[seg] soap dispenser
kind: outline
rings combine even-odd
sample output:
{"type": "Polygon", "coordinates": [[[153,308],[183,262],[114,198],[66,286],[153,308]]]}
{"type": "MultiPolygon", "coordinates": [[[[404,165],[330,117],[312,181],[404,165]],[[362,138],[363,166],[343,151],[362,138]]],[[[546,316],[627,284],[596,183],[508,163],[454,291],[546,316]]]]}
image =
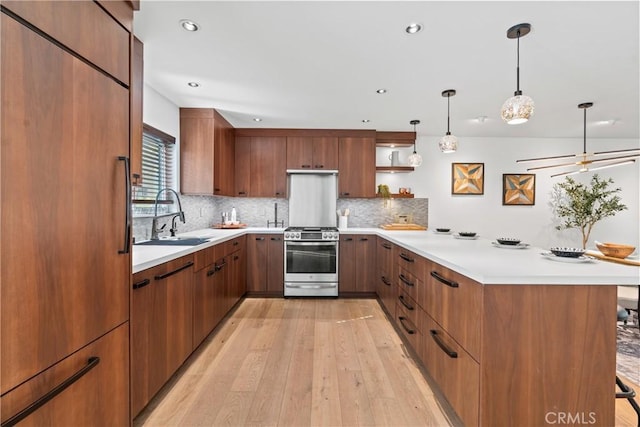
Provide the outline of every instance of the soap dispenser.
{"type": "Polygon", "coordinates": [[[235,224],[237,220],[237,213],[235,207],[232,207],[231,214],[231,219],[230,217],[231,222],[235,224]]]}

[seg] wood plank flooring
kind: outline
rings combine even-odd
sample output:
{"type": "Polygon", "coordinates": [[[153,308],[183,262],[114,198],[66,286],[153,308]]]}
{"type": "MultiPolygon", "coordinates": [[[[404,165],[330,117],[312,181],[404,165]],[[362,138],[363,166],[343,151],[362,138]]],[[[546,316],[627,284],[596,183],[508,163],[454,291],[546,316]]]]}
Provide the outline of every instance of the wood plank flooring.
{"type": "MultiPolygon", "coordinates": [[[[401,340],[376,301],[371,299],[249,299],[244,300],[230,316],[207,339],[149,405],[134,421],[134,426],[436,426],[459,426],[459,421],[432,389],[404,347],[401,340]]],[[[637,418],[628,402],[617,399],[616,404],[616,427],[637,426],[637,418]]],[[[638,385],[627,383],[639,392],[638,385]]]]}
{"type": "Polygon", "coordinates": [[[219,329],[213,333],[134,422],[135,426],[334,426],[453,426],[458,422],[447,407],[441,404],[416,365],[403,347],[403,343],[385,316],[375,299],[250,299],[244,300],[219,329]]]}

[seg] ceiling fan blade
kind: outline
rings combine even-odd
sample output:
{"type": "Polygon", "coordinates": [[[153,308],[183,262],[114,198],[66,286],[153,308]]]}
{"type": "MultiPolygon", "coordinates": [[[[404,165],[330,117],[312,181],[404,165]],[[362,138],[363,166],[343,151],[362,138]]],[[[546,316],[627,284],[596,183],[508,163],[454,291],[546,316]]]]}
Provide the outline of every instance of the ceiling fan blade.
{"type": "Polygon", "coordinates": [[[547,157],[535,158],[516,160],[516,163],[520,163],[537,161],[550,160],[568,158],[574,158],[578,156],[577,154],[570,154],[566,155],[551,156],[547,157]]]}

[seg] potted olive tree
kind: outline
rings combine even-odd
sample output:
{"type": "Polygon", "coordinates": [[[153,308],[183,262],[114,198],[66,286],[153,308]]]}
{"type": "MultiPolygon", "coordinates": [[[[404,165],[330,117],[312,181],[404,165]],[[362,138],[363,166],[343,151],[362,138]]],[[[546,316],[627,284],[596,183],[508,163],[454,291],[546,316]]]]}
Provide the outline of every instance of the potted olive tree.
{"type": "Polygon", "coordinates": [[[613,184],[613,179],[602,179],[594,173],[589,185],[577,182],[570,177],[566,177],[565,181],[554,185],[554,192],[551,203],[554,214],[561,219],[562,224],[555,227],[559,230],[573,228],[579,228],[582,234],[582,246],[585,250],[593,227],[598,221],[614,215],[618,212],[627,209],[626,205],[622,204],[619,194],[621,188],[610,189],[608,185],[613,184]]]}

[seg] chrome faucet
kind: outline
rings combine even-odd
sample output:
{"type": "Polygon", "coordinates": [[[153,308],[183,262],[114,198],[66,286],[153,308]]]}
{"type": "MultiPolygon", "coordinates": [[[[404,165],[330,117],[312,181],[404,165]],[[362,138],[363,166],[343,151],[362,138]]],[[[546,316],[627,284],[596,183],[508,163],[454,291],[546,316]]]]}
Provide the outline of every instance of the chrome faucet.
{"type": "MultiPolygon", "coordinates": [[[[182,223],[186,223],[184,213],[181,206],[181,202],[178,193],[174,190],[170,188],[161,188],[156,195],[154,206],[154,216],[152,220],[151,235],[151,240],[159,240],[158,234],[157,221],[159,218],[166,217],[170,216],[179,217],[182,223]],[[175,195],[178,205],[179,212],[174,212],[166,214],[158,215],[158,202],[160,194],[166,191],[172,192],[175,195]]],[[[173,219],[172,221],[172,235],[176,234],[175,233],[175,225],[173,225],[173,219]]]]}

